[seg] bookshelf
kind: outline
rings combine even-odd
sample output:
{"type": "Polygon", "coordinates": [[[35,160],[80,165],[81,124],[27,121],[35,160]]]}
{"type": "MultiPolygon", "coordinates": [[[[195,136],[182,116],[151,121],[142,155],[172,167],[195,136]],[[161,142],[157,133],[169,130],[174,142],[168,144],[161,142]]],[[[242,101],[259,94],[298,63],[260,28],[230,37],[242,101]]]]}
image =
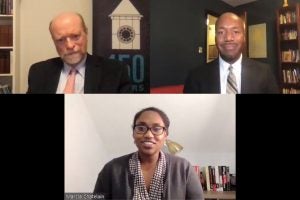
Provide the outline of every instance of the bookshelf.
{"type": "Polygon", "coordinates": [[[19,12],[17,12],[19,7],[19,0],[0,0],[0,86],[7,85],[10,91],[14,93],[19,90],[18,85],[19,77],[19,41],[18,37],[19,30],[18,32],[19,26],[19,12]]]}
{"type": "Polygon", "coordinates": [[[200,168],[200,166],[198,165],[193,165],[193,167],[197,175],[200,179],[201,184],[204,191],[204,199],[207,200],[235,200],[236,198],[236,194],[235,189],[236,187],[234,178],[234,182],[229,172],[229,166],[207,166],[200,168]]]}
{"type": "Polygon", "coordinates": [[[288,6],[277,9],[276,13],[277,21],[276,19],[277,33],[278,54],[279,64],[279,71],[282,93],[287,94],[291,94],[300,93],[300,35],[300,4],[299,3],[292,5],[288,6]]]}

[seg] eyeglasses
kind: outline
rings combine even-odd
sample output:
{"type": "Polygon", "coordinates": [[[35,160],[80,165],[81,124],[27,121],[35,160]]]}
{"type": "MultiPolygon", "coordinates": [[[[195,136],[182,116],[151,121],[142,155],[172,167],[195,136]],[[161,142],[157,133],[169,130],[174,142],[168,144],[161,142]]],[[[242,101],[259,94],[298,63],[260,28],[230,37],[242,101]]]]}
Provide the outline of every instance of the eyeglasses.
{"type": "Polygon", "coordinates": [[[149,129],[153,135],[157,136],[162,134],[166,129],[166,128],[161,126],[157,126],[149,127],[145,125],[135,125],[133,128],[134,132],[138,134],[144,134],[148,132],[149,129]]]}

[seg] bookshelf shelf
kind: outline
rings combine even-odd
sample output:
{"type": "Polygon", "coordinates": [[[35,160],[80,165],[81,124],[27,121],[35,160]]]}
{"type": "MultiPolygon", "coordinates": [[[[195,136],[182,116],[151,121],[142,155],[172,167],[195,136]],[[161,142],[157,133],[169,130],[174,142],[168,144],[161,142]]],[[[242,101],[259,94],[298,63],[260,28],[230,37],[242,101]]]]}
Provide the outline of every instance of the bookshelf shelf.
{"type": "Polygon", "coordinates": [[[300,63],[298,62],[282,62],[282,65],[299,65],[300,63]]]}
{"type": "Polygon", "coordinates": [[[204,199],[206,200],[210,199],[219,200],[235,200],[236,198],[236,192],[234,191],[225,191],[221,192],[211,191],[204,191],[204,199]]]}
{"type": "Polygon", "coordinates": [[[276,19],[277,33],[278,54],[279,64],[279,74],[282,92],[282,93],[287,94],[293,94],[300,93],[300,4],[299,3],[286,7],[277,9],[276,11],[277,21],[276,19]]]}
{"type": "Polygon", "coordinates": [[[286,42],[284,43],[292,42],[294,42],[292,43],[299,41],[297,39],[293,39],[287,40],[282,39],[281,42],[286,42]]]}
{"type": "Polygon", "coordinates": [[[2,46],[1,45],[0,50],[6,50],[7,49],[8,50],[12,50],[14,48],[11,46],[2,46]]]}
{"type": "Polygon", "coordinates": [[[286,87],[296,88],[300,87],[300,83],[299,82],[297,83],[285,83],[283,84],[285,88],[286,87]]]}
{"type": "Polygon", "coordinates": [[[297,25],[297,23],[287,23],[285,24],[279,24],[281,28],[282,27],[288,27],[297,25]]]}
{"type": "Polygon", "coordinates": [[[0,14],[0,17],[3,18],[12,18],[14,16],[11,14],[0,14]]]}

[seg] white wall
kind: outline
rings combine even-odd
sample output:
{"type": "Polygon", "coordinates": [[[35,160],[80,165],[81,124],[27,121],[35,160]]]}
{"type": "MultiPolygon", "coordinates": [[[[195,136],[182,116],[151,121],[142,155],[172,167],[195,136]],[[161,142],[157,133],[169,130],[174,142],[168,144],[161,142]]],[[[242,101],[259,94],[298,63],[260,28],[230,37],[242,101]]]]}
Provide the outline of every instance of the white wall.
{"type": "Polygon", "coordinates": [[[53,17],[61,12],[66,11],[75,11],[80,13],[84,18],[86,22],[89,32],[89,38],[88,51],[91,52],[92,48],[92,0],[20,0],[20,57],[20,93],[25,93],[27,89],[27,80],[28,72],[30,67],[33,63],[57,56],[57,54],[48,29],[49,23],[53,17]]]}
{"type": "MultiPolygon", "coordinates": [[[[235,95],[190,95],[186,94],[182,95],[154,95],[141,94],[131,95],[120,95],[116,94],[108,95],[66,95],[65,103],[66,129],[66,138],[65,143],[77,143],[78,153],[82,151],[94,158],[100,160],[96,165],[99,171],[93,170],[83,170],[84,174],[78,174],[78,171],[74,176],[69,172],[65,174],[66,186],[70,191],[90,191],[94,186],[98,173],[106,162],[114,158],[136,151],[136,147],[133,142],[131,126],[133,122],[133,118],[136,112],[143,108],[151,106],[155,106],[166,112],[169,117],[171,122],[169,139],[173,140],[181,144],[185,149],[177,155],[187,158],[192,164],[201,166],[214,165],[229,165],[231,173],[235,173],[235,95]],[[94,134],[89,139],[86,135],[86,140],[73,139],[72,133],[68,132],[72,130],[77,131],[81,129],[82,134],[94,134]],[[97,141],[95,141],[95,133],[100,138],[99,147],[93,149],[89,148],[89,145],[97,146],[97,141]],[[85,179],[90,176],[89,185],[83,185],[80,182],[81,178],[85,179]],[[78,121],[83,121],[87,117],[90,119],[89,124],[85,123],[78,123],[78,121]],[[72,129],[68,127],[72,124],[76,126],[72,129]],[[101,152],[95,150],[101,148],[101,152]],[[73,183],[72,187],[67,184],[73,183]],[[89,127],[93,125],[93,130],[89,127]]],[[[69,166],[74,167],[74,169],[91,167],[81,159],[70,159],[65,162],[70,162],[69,166]]],[[[66,154],[70,153],[66,149],[66,154]]],[[[96,164],[92,162],[88,164],[96,164]]]]}
{"type": "Polygon", "coordinates": [[[106,161],[107,153],[98,131],[91,116],[86,107],[85,103],[80,96],[75,95],[66,99],[65,110],[65,167],[65,192],[92,192],[99,170],[106,161]]]}

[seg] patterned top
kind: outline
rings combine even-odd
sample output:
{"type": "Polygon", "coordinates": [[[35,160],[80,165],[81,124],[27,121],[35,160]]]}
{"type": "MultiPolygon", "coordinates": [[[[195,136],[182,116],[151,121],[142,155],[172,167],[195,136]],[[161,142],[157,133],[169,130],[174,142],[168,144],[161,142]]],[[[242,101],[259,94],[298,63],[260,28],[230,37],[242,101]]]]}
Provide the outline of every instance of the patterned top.
{"type": "Polygon", "coordinates": [[[136,200],[154,200],[152,199],[158,200],[162,199],[164,188],[166,169],[166,161],[164,153],[161,151],[159,156],[159,160],[153,177],[151,181],[150,186],[149,193],[147,190],[144,178],[142,174],[141,165],[140,161],[138,157],[138,152],[135,152],[129,160],[129,164],[130,172],[133,175],[134,179],[134,192],[133,199],[136,200]]]}

